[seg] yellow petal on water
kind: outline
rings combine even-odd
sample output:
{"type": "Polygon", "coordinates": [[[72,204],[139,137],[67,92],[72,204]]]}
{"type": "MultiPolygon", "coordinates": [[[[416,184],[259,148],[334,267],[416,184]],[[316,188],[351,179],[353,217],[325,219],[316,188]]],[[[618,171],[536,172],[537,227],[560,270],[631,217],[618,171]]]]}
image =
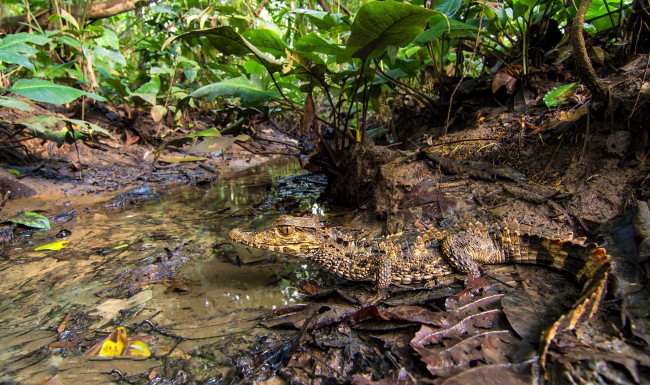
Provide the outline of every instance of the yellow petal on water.
{"type": "Polygon", "coordinates": [[[126,350],[125,355],[130,356],[141,356],[148,357],[151,355],[147,345],[143,341],[137,340],[132,340],[129,344],[126,350]]]}
{"type": "Polygon", "coordinates": [[[38,251],[51,250],[56,251],[61,250],[61,249],[66,247],[70,241],[58,241],[52,243],[40,246],[34,249],[34,251],[38,251]]]}
{"type": "Polygon", "coordinates": [[[100,351],[98,355],[107,357],[114,356],[118,356],[123,354],[126,347],[127,335],[125,327],[117,327],[107,338],[104,342],[100,351]]]}
{"type": "Polygon", "coordinates": [[[117,344],[109,340],[106,340],[103,344],[101,349],[98,355],[100,356],[109,357],[116,356],[117,346],[116,347],[117,344]]]}

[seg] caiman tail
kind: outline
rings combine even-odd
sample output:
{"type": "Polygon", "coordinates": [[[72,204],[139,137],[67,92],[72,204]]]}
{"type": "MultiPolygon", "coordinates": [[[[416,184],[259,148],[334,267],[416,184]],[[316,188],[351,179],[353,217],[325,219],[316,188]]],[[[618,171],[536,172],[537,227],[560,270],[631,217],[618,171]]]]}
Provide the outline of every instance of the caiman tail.
{"type": "Polygon", "coordinates": [[[488,233],[497,249],[497,257],[482,263],[520,263],[547,266],[571,275],[582,287],[581,295],[570,311],[563,315],[546,330],[541,337],[540,364],[544,367],[549,346],[555,337],[557,333],[575,328],[579,323],[588,319],[596,312],[602,299],[606,292],[607,281],[610,268],[610,257],[604,248],[600,247],[594,243],[586,244],[584,238],[575,238],[571,235],[560,238],[555,238],[540,234],[536,234],[527,226],[519,225],[516,221],[506,224],[501,224],[496,228],[488,229],[482,224],[466,226],[466,231],[475,235],[488,233]]]}

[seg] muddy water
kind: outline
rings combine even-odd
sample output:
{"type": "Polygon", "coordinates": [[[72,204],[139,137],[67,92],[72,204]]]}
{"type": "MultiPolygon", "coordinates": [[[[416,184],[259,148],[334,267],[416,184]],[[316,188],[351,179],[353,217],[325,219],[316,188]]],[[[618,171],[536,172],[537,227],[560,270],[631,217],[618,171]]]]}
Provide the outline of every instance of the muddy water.
{"type": "MultiPolygon", "coordinates": [[[[38,384],[56,374],[61,383],[109,383],[116,380],[115,368],[127,376],[164,370],[166,360],[195,356],[202,346],[212,345],[210,362],[219,366],[255,342],[259,318],[273,309],[294,302],[295,292],[277,282],[296,269],[283,259],[269,259],[267,254],[231,243],[226,233],[233,227],[253,228],[272,221],[277,212],[308,210],[318,189],[305,176],[276,182],[280,177],[300,173],[296,163],[264,167],[242,174],[227,176],[210,187],[180,187],[168,189],[139,189],[106,201],[106,197],[90,197],[72,201],[41,200],[9,202],[1,214],[4,219],[18,212],[41,210],[53,223],[50,231],[15,229],[13,240],[6,243],[0,265],[0,382],[38,384]],[[116,326],[125,326],[130,335],[155,335],[156,341],[150,344],[153,357],[146,360],[97,360],[81,356],[96,340],[105,338],[116,326]],[[67,247],[59,251],[33,251],[36,247],[59,240],[71,241],[67,247]],[[71,318],[61,326],[68,313],[71,318]]],[[[228,369],[225,365],[221,372],[226,377],[228,369]]]]}

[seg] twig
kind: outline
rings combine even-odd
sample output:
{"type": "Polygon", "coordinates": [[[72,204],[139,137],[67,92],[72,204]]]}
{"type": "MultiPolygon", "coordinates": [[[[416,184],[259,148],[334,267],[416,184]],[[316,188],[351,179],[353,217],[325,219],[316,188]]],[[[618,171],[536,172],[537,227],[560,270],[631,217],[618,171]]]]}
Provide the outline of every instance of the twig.
{"type": "Polygon", "coordinates": [[[11,191],[7,190],[9,191],[6,191],[2,199],[2,201],[0,205],[0,212],[3,209],[7,201],[8,200],[11,193],[11,191]]]}
{"type": "Polygon", "coordinates": [[[451,141],[441,143],[437,144],[433,144],[429,147],[434,147],[447,145],[464,142],[481,141],[495,141],[498,139],[496,138],[472,138],[468,139],[462,139],[451,141]]]}
{"type": "MultiPolygon", "coordinates": [[[[643,87],[639,87],[639,89],[637,93],[634,105],[629,115],[628,120],[628,125],[630,124],[629,123],[632,119],[638,105],[642,88],[643,87]]],[[[648,69],[650,65],[650,53],[648,56],[647,54],[646,66],[644,70],[643,76],[641,82],[642,86],[645,82],[647,78],[648,69]]]]}
{"type": "Polygon", "coordinates": [[[275,152],[265,152],[255,151],[243,145],[243,142],[238,142],[237,144],[245,150],[251,153],[261,155],[279,155],[296,156],[300,156],[300,153],[295,153],[275,152]]]}
{"type": "Polygon", "coordinates": [[[586,152],[587,143],[589,135],[590,123],[590,112],[588,112],[587,115],[586,126],[584,135],[585,135],[583,144],[582,151],[579,161],[579,163],[582,163],[584,156],[586,152]]]}

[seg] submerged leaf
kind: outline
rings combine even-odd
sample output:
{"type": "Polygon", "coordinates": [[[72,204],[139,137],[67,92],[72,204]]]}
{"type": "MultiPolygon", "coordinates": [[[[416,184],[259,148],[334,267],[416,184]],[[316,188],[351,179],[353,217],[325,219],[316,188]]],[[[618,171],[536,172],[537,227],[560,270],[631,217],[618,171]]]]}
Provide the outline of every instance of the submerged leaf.
{"type": "Polygon", "coordinates": [[[8,220],[17,224],[21,224],[25,226],[46,230],[50,230],[50,223],[46,216],[33,212],[26,212],[8,220]]]}

